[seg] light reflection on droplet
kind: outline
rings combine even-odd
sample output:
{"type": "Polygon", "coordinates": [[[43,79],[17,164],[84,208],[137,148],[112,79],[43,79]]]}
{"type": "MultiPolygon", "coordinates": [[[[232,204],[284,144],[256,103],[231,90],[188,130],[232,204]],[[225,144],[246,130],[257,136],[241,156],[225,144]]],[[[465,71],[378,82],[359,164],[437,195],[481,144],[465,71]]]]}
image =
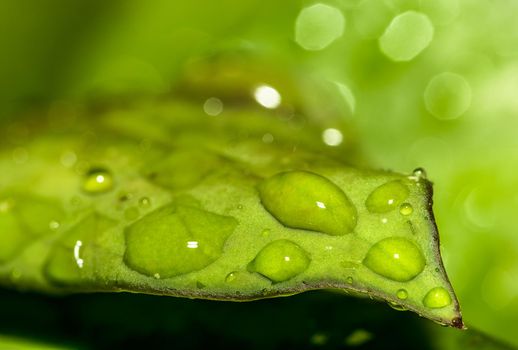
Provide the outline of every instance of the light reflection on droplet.
{"type": "Polygon", "coordinates": [[[203,108],[205,113],[211,116],[218,116],[223,110],[223,104],[221,100],[217,98],[213,97],[211,97],[204,102],[203,108]]]}
{"type": "Polygon", "coordinates": [[[273,109],[277,108],[280,104],[282,100],[280,93],[276,89],[271,86],[267,85],[262,85],[257,87],[254,91],[254,97],[257,102],[262,106],[269,109],[273,109]]]}
{"type": "Polygon", "coordinates": [[[343,141],[343,136],[340,130],[333,128],[327,128],[329,129],[325,129],[322,135],[323,140],[326,145],[331,146],[336,146],[340,145],[343,141]]]}
{"type": "Polygon", "coordinates": [[[188,241],[187,244],[187,248],[189,248],[193,249],[198,248],[198,241],[188,241]]]}
{"type": "Polygon", "coordinates": [[[345,19],[341,11],[337,8],[322,3],[318,3],[301,10],[296,20],[295,27],[295,40],[303,49],[315,51],[324,49],[337,39],[343,35],[345,24],[345,19]]]}
{"type": "Polygon", "coordinates": [[[324,203],[319,201],[317,201],[316,204],[319,208],[324,209],[326,209],[326,207],[324,203]]]}
{"type": "Polygon", "coordinates": [[[78,240],[79,241],[76,241],[74,248],[74,256],[76,263],[79,268],[83,268],[84,262],[85,261],[81,258],[80,257],[80,249],[82,246],[82,241],[78,240]]]}

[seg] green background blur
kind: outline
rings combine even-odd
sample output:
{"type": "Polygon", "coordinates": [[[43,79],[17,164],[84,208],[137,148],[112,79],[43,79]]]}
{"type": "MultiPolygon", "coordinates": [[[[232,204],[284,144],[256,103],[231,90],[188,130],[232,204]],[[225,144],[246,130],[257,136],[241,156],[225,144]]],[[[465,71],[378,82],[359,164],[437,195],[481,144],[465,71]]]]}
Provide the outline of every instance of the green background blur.
{"type": "MultiPolygon", "coordinates": [[[[337,0],[321,1],[343,17],[342,29],[328,26],[316,34],[317,41],[331,34],[333,40],[317,50],[308,50],[303,38],[296,38],[296,24],[301,12],[317,2],[260,0],[238,1],[138,1],[2,0],[0,4],[0,118],[5,126],[8,119],[30,108],[58,108],[101,96],[143,96],[167,93],[191,58],[217,51],[243,50],[320,80],[342,84],[346,109],[343,118],[354,127],[363,154],[372,166],[407,172],[419,166],[424,167],[435,186],[435,206],[445,265],[458,296],[466,323],[518,346],[518,225],[518,73],[518,1],[514,0],[337,0]],[[433,26],[433,40],[412,60],[396,63],[380,50],[378,39],[395,16],[410,10],[419,11],[429,18],[433,26]],[[469,86],[467,92],[447,95],[441,103],[448,108],[463,99],[469,103],[462,114],[448,119],[434,116],[425,102],[425,91],[431,79],[444,72],[459,74],[469,86]]],[[[311,24],[317,27],[330,18],[316,19],[311,24]]]]}

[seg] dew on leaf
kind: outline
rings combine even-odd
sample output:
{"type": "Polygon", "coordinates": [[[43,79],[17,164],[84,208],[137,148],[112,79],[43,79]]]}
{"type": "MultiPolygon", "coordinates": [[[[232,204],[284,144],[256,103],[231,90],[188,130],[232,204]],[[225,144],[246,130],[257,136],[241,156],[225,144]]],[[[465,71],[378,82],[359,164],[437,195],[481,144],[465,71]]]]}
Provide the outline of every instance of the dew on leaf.
{"type": "Polygon", "coordinates": [[[402,203],[400,207],[400,214],[406,216],[411,215],[413,212],[413,208],[411,204],[407,203],[402,203]]]}
{"type": "Polygon", "coordinates": [[[143,197],[139,199],[139,206],[144,209],[146,209],[150,207],[151,205],[151,200],[147,197],[143,197]]]}
{"type": "Polygon", "coordinates": [[[177,206],[173,204],[158,209],[135,222],[125,230],[126,246],[124,261],[129,267],[147,276],[153,276],[158,273],[163,279],[203,269],[218,259],[222,253],[223,245],[237,225],[237,221],[232,217],[220,215],[196,208],[185,206],[177,206]]]}
{"type": "Polygon", "coordinates": [[[82,185],[84,191],[90,194],[97,194],[104,193],[109,191],[113,188],[114,184],[114,180],[112,174],[108,170],[101,168],[95,168],[88,171],[82,185]]]}
{"type": "Polygon", "coordinates": [[[368,210],[373,213],[383,213],[388,212],[396,208],[408,197],[409,193],[408,187],[400,181],[392,181],[379,186],[370,194],[366,200],[365,204],[368,210]]]}
{"type": "Polygon", "coordinates": [[[373,245],[366,254],[363,264],[372,271],[382,276],[395,281],[403,282],[410,281],[422,272],[425,266],[425,259],[419,247],[414,243],[406,238],[398,237],[391,237],[382,240],[373,245]]]}
{"type": "Polygon", "coordinates": [[[447,306],[451,304],[451,297],[448,291],[442,287],[435,287],[428,292],[423,299],[423,305],[429,308],[442,308],[447,306]]]}
{"type": "Polygon", "coordinates": [[[282,282],[290,279],[298,275],[307,269],[310,263],[310,258],[307,252],[297,244],[289,240],[282,239],[271,242],[261,249],[257,255],[248,266],[249,272],[256,272],[266,277],[274,282],[282,282]]]}
{"type": "Polygon", "coordinates": [[[399,289],[396,293],[397,298],[402,299],[400,300],[404,300],[408,298],[408,294],[407,290],[403,289],[399,289]]]}
{"type": "Polygon", "coordinates": [[[388,26],[383,34],[379,39],[380,50],[389,58],[394,61],[410,61],[428,47],[433,38],[434,30],[433,25],[426,15],[413,11],[408,11],[395,17],[388,26]]]}
{"type": "Polygon", "coordinates": [[[349,233],[355,228],[357,220],[357,212],[355,207],[344,192],[336,185],[326,178],[311,172],[301,171],[291,171],[277,174],[263,181],[259,186],[259,192],[262,203],[271,214],[285,226],[322,232],[331,235],[343,235],[349,233]]]}

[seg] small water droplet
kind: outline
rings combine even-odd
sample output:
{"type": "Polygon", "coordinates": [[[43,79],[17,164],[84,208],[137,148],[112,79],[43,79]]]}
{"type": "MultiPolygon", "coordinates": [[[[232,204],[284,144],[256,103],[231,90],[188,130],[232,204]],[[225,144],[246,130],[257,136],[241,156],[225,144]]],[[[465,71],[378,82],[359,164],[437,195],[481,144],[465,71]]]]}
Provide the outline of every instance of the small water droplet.
{"type": "Polygon", "coordinates": [[[349,276],[349,277],[346,278],[346,280],[348,284],[352,284],[353,282],[353,278],[349,276]]]}
{"type": "Polygon", "coordinates": [[[131,221],[136,220],[139,216],[140,215],[139,211],[137,207],[128,207],[124,212],[124,216],[126,220],[131,221]]]}
{"type": "Polygon", "coordinates": [[[105,169],[101,168],[94,168],[89,171],[86,176],[83,183],[83,190],[88,193],[93,194],[104,193],[111,190],[114,185],[114,181],[113,177],[110,172],[105,169]]]}
{"type": "Polygon", "coordinates": [[[203,109],[205,113],[211,116],[217,116],[222,113],[224,107],[223,103],[220,99],[213,97],[211,97],[204,102],[203,109]]]}
{"type": "Polygon", "coordinates": [[[407,309],[401,305],[393,302],[388,302],[388,305],[393,309],[397,311],[407,311],[407,309]]]}
{"type": "Polygon", "coordinates": [[[272,134],[268,133],[267,133],[263,135],[262,140],[263,142],[268,144],[273,142],[274,140],[274,136],[272,134]]]}
{"type": "Polygon", "coordinates": [[[143,197],[139,199],[139,206],[144,209],[146,209],[150,207],[151,205],[151,200],[147,197],[143,197]]]}
{"type": "Polygon", "coordinates": [[[441,270],[437,267],[436,269],[435,267],[435,272],[439,273],[440,271],[441,270]]]}
{"type": "Polygon", "coordinates": [[[236,278],[236,276],[237,272],[232,272],[230,273],[226,276],[225,281],[229,283],[234,281],[236,278]]]}
{"type": "Polygon", "coordinates": [[[15,282],[19,280],[22,276],[22,275],[21,271],[17,269],[13,269],[11,272],[10,278],[12,282],[15,282]]]}
{"type": "Polygon", "coordinates": [[[59,221],[53,220],[49,222],[49,228],[54,231],[58,229],[59,229],[60,225],[59,221]]]}
{"type": "Polygon", "coordinates": [[[413,177],[416,181],[418,180],[425,179],[427,178],[427,174],[425,169],[420,167],[419,167],[413,170],[413,177]]]}
{"type": "Polygon", "coordinates": [[[277,174],[263,181],[259,186],[259,192],[262,204],[274,217],[287,227],[306,229],[333,235],[342,235],[352,232],[356,225],[357,219],[357,213],[356,208],[344,192],[336,185],[326,178],[311,172],[299,171],[291,171],[277,174]]]}
{"type": "Polygon", "coordinates": [[[427,16],[421,13],[413,11],[407,11],[407,12],[397,15],[388,26],[383,34],[379,39],[379,46],[381,51],[389,58],[394,61],[410,61],[428,47],[434,35],[434,28],[431,22],[427,16]]]}
{"type": "Polygon", "coordinates": [[[269,229],[264,229],[262,232],[262,236],[264,237],[268,237],[271,233],[271,230],[269,229]]]}
{"type": "Polygon", "coordinates": [[[298,275],[307,269],[310,263],[310,259],[308,254],[305,250],[295,243],[291,241],[282,239],[274,241],[264,246],[254,259],[248,266],[249,272],[256,272],[266,277],[274,282],[280,282],[288,280],[298,275]]]}
{"type": "Polygon", "coordinates": [[[429,308],[442,308],[447,306],[451,304],[451,297],[448,291],[442,287],[435,287],[428,292],[423,299],[423,305],[429,308]]]}
{"type": "Polygon", "coordinates": [[[391,181],[379,186],[371,192],[365,202],[366,208],[373,213],[383,213],[388,212],[396,208],[408,197],[409,193],[408,187],[400,181],[396,180],[397,181],[391,181]]]}
{"type": "Polygon", "coordinates": [[[241,204],[237,205],[237,209],[241,210],[242,208],[243,210],[243,206],[244,205],[241,204]]]}
{"type": "Polygon", "coordinates": [[[382,240],[373,245],[369,250],[363,262],[364,265],[374,272],[382,276],[395,281],[405,282],[413,279],[423,271],[425,264],[425,260],[421,251],[417,245],[408,239],[400,237],[391,237],[382,240]]]}
{"type": "Polygon", "coordinates": [[[402,203],[400,207],[400,214],[404,215],[405,216],[411,215],[413,211],[413,208],[411,204],[407,203],[402,203]]]}
{"type": "Polygon", "coordinates": [[[396,293],[396,295],[399,299],[404,300],[408,298],[408,292],[404,289],[399,289],[396,293]]]}
{"type": "Polygon", "coordinates": [[[60,162],[64,167],[69,168],[73,167],[77,161],[77,155],[72,151],[67,151],[63,153],[60,158],[60,162]]]}

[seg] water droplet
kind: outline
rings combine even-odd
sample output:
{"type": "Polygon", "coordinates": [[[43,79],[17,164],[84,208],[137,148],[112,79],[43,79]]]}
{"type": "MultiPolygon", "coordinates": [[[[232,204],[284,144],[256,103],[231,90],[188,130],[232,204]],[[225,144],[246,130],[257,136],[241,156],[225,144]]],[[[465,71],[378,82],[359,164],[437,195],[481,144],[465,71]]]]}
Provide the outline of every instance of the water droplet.
{"type": "Polygon", "coordinates": [[[368,210],[373,213],[383,213],[388,212],[396,208],[408,197],[409,193],[408,187],[400,181],[392,181],[382,185],[378,187],[370,194],[366,200],[365,204],[368,210]]]}
{"type": "Polygon", "coordinates": [[[310,259],[307,252],[298,245],[291,241],[287,240],[276,240],[264,246],[254,259],[248,266],[249,272],[256,272],[266,277],[274,282],[280,282],[288,280],[298,275],[307,269],[310,263],[310,259]]]}
{"type": "Polygon", "coordinates": [[[274,109],[278,107],[281,103],[282,99],[280,93],[276,89],[271,86],[267,85],[260,85],[255,89],[253,94],[256,101],[262,106],[269,109],[274,109]]]}
{"type": "Polygon", "coordinates": [[[223,109],[223,104],[221,100],[217,98],[213,97],[211,97],[204,102],[203,109],[205,113],[211,116],[217,116],[222,113],[223,109]]]}
{"type": "Polygon", "coordinates": [[[60,225],[60,223],[59,222],[55,220],[51,220],[49,223],[49,229],[54,231],[58,229],[59,229],[60,225]]]}
{"type": "Polygon", "coordinates": [[[150,207],[151,205],[151,200],[147,197],[143,197],[139,199],[139,206],[144,209],[146,209],[150,207]]]}
{"type": "Polygon", "coordinates": [[[311,230],[333,235],[342,235],[352,232],[356,225],[357,219],[357,212],[355,207],[344,192],[336,185],[326,178],[311,172],[299,171],[292,171],[275,175],[263,181],[259,186],[259,192],[262,204],[275,218],[288,227],[311,230]]]}
{"type": "Polygon", "coordinates": [[[237,205],[237,209],[241,210],[242,208],[243,210],[243,206],[244,205],[241,204],[237,205]]]}
{"type": "Polygon", "coordinates": [[[397,303],[392,302],[388,302],[388,305],[393,309],[397,311],[407,311],[407,309],[403,306],[397,303]]]}
{"type": "Polygon", "coordinates": [[[124,216],[126,220],[131,221],[136,220],[139,216],[140,215],[139,211],[137,207],[128,207],[124,212],[124,216]]]}
{"type": "Polygon", "coordinates": [[[114,185],[114,180],[110,172],[105,169],[99,168],[94,168],[89,171],[86,176],[83,183],[83,189],[85,192],[93,194],[104,193],[111,190],[114,185]]]}
{"type": "Polygon", "coordinates": [[[334,41],[343,35],[345,24],[345,19],[341,11],[337,8],[322,3],[318,3],[301,10],[297,17],[295,25],[295,41],[303,48],[307,50],[321,50],[327,47],[334,41]]]}
{"type": "Polygon", "coordinates": [[[428,84],[424,93],[424,100],[427,110],[438,119],[445,120],[449,120],[458,118],[467,111],[471,104],[472,93],[469,83],[460,75],[448,72],[444,72],[433,77],[428,84]]]}
{"type": "Polygon", "coordinates": [[[432,40],[434,33],[433,25],[427,16],[421,13],[413,11],[408,11],[395,17],[388,26],[383,34],[379,39],[379,43],[380,49],[386,56],[394,61],[407,61],[411,60],[427,48],[432,40]]]}
{"type": "Polygon", "coordinates": [[[400,300],[404,300],[408,298],[408,292],[404,289],[399,289],[396,293],[397,298],[402,299],[400,300]]]}
{"type": "Polygon", "coordinates": [[[263,135],[262,140],[263,142],[268,144],[273,142],[274,140],[274,136],[272,134],[268,133],[267,133],[263,135]]]}
{"type": "Polygon", "coordinates": [[[346,281],[348,284],[352,284],[353,282],[353,278],[352,277],[348,277],[347,276],[346,281]]]}
{"type": "Polygon", "coordinates": [[[264,229],[262,232],[262,236],[264,237],[268,237],[271,233],[271,230],[269,229],[264,229]]]}
{"type": "Polygon", "coordinates": [[[154,276],[157,272],[163,279],[200,270],[211,264],[221,256],[224,243],[237,226],[237,221],[232,217],[220,215],[196,208],[184,206],[177,206],[173,204],[158,209],[143,217],[131,225],[125,230],[126,248],[124,260],[129,267],[145,275],[154,276]]]}
{"type": "Polygon", "coordinates": [[[236,278],[236,276],[237,272],[232,272],[230,273],[226,276],[225,281],[229,283],[233,282],[236,278]]]}
{"type": "Polygon", "coordinates": [[[371,247],[363,261],[364,265],[374,272],[382,276],[395,281],[404,282],[412,280],[423,271],[425,264],[425,259],[419,247],[414,243],[406,238],[398,237],[390,237],[380,241],[371,247]]]}
{"type": "Polygon", "coordinates": [[[413,208],[411,204],[407,203],[402,203],[400,207],[400,214],[404,215],[405,216],[411,215],[413,212],[413,208]]]}
{"type": "Polygon", "coordinates": [[[423,299],[423,305],[429,308],[442,308],[451,304],[451,299],[450,295],[448,291],[442,287],[435,287],[428,292],[423,299]]]}
{"type": "Polygon", "coordinates": [[[322,135],[323,140],[326,145],[331,146],[337,146],[341,144],[343,140],[343,136],[340,130],[332,128],[327,128],[329,129],[325,129],[322,135]]]}
{"type": "Polygon", "coordinates": [[[413,175],[411,178],[417,181],[428,178],[427,177],[427,174],[424,168],[423,168],[420,167],[413,170],[413,175]]]}
{"type": "Polygon", "coordinates": [[[77,161],[77,155],[73,152],[71,151],[67,151],[63,153],[60,158],[60,162],[64,167],[69,168],[73,167],[77,161]]]}

